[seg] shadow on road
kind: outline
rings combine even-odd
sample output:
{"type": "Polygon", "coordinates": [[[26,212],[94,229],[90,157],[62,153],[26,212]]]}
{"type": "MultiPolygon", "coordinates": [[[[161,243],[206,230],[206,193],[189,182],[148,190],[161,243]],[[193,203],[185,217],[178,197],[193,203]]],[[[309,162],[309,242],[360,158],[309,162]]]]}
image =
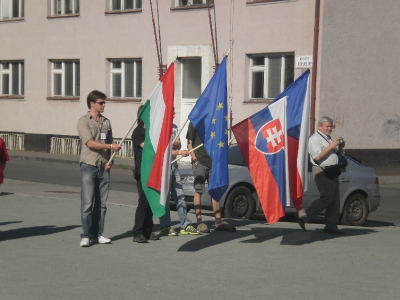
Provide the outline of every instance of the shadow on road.
{"type": "MultiPolygon", "coordinates": [[[[248,237],[240,243],[262,243],[282,236],[281,245],[299,246],[316,242],[321,242],[337,238],[343,238],[374,233],[377,231],[376,230],[360,228],[347,228],[342,230],[346,233],[346,236],[341,236],[323,233],[322,229],[303,231],[301,229],[269,228],[267,226],[264,228],[251,228],[247,230],[242,230],[235,232],[222,232],[212,231],[211,233],[203,235],[182,245],[178,250],[179,251],[195,252],[210,247],[227,242],[248,237]]],[[[246,225],[242,223],[240,225],[231,223],[236,227],[246,225]]]]}
{"type": "Polygon", "coordinates": [[[11,221],[9,222],[0,222],[0,226],[5,225],[17,223],[22,223],[22,221],[11,221]]]}
{"type": "Polygon", "coordinates": [[[74,229],[78,227],[81,227],[81,225],[73,225],[62,227],[57,227],[53,225],[49,225],[45,226],[42,226],[30,227],[14,229],[6,231],[2,231],[0,234],[0,242],[2,241],[9,240],[39,236],[43,236],[58,233],[65,231],[74,229]]]}
{"type": "Polygon", "coordinates": [[[4,196],[11,195],[14,193],[6,192],[0,192],[0,196],[4,196]]]}

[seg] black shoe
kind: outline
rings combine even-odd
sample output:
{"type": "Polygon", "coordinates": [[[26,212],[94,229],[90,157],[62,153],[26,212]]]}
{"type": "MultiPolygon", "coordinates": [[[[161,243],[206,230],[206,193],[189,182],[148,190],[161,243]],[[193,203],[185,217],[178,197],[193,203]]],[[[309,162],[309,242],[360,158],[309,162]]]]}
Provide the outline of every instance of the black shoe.
{"type": "Polygon", "coordinates": [[[323,229],[323,233],[329,233],[331,234],[342,235],[342,236],[347,235],[342,231],[337,230],[339,229],[334,230],[330,229],[323,229]]]}
{"type": "Polygon", "coordinates": [[[306,232],[305,223],[300,217],[299,217],[297,212],[296,211],[295,217],[298,223],[304,232],[305,230],[306,232]]]}
{"type": "Polygon", "coordinates": [[[158,235],[153,232],[150,234],[149,240],[153,240],[153,241],[157,240],[161,240],[160,239],[159,235],[158,235]]]}
{"type": "Polygon", "coordinates": [[[140,236],[133,237],[133,242],[142,243],[147,243],[148,241],[149,240],[142,235],[138,235],[140,236]]]}

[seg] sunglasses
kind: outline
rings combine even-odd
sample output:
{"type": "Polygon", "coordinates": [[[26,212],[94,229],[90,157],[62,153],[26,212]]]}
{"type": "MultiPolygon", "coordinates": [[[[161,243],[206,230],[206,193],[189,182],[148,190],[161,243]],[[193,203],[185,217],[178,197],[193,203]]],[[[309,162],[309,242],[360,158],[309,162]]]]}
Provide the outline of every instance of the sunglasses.
{"type": "Polygon", "coordinates": [[[101,106],[105,105],[106,102],[105,101],[101,101],[99,102],[95,102],[101,106]]]}

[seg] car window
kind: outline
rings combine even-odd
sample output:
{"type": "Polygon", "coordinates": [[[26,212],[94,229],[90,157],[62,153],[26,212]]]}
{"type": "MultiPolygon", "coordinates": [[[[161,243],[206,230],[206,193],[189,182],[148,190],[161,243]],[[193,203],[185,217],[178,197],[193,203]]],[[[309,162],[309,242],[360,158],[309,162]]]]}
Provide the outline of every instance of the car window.
{"type": "Polygon", "coordinates": [[[235,145],[231,145],[229,148],[229,154],[228,163],[234,165],[246,166],[246,164],[241,152],[240,149],[237,144],[235,145]]]}

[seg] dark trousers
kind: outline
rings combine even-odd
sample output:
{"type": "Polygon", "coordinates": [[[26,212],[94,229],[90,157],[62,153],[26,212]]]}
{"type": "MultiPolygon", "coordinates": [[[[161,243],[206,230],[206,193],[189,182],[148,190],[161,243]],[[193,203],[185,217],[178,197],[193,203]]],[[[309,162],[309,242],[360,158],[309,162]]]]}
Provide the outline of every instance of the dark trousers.
{"type": "Polygon", "coordinates": [[[339,178],[330,179],[326,176],[321,167],[317,166],[313,166],[312,170],[315,180],[318,189],[320,193],[320,198],[316,200],[307,208],[305,210],[308,220],[320,213],[325,209],[325,224],[327,229],[333,230],[337,230],[337,226],[339,219],[340,204],[339,183],[339,178]]]}
{"type": "Polygon", "coordinates": [[[149,203],[143,190],[141,181],[139,176],[135,176],[137,183],[138,193],[139,195],[138,204],[135,215],[135,221],[133,229],[133,236],[136,237],[140,236],[141,234],[148,239],[149,239],[151,233],[153,228],[153,214],[150,207],[149,203]]]}

